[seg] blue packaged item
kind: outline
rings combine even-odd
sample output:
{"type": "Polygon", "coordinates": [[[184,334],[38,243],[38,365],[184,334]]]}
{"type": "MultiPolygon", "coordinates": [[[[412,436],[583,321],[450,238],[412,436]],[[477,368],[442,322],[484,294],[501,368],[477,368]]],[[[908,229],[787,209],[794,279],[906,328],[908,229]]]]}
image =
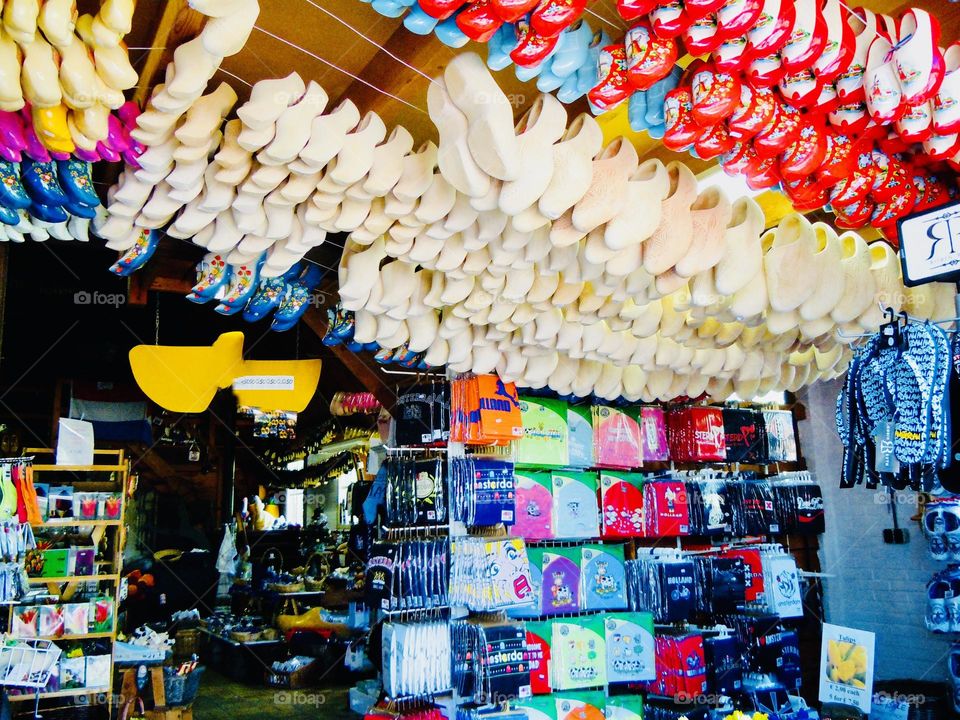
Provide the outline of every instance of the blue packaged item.
{"type": "Polygon", "coordinates": [[[475,511],[473,525],[488,526],[500,524],[513,525],[516,515],[516,494],[514,484],[514,468],[513,463],[489,459],[475,459],[474,464],[474,485],[475,511]]]}

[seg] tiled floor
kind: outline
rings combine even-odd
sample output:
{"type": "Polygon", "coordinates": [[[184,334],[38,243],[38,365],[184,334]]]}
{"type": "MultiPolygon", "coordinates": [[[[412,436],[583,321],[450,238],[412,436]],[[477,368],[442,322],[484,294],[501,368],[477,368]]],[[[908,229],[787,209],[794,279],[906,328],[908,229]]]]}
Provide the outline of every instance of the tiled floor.
{"type": "Polygon", "coordinates": [[[208,669],[203,677],[200,691],[193,705],[194,720],[268,720],[274,718],[308,718],[320,720],[360,720],[359,716],[350,714],[348,696],[348,686],[329,687],[289,691],[243,685],[232,681],[208,669]]]}

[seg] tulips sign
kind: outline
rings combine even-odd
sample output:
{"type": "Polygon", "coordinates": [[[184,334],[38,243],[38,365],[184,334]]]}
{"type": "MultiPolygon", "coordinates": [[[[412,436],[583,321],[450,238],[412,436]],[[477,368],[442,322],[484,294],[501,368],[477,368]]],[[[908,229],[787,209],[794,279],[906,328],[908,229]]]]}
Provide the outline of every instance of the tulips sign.
{"type": "Polygon", "coordinates": [[[871,707],[875,637],[874,633],[824,623],[822,636],[821,669],[819,696],[820,702],[840,704],[858,708],[865,713],[870,713],[871,707]]]}

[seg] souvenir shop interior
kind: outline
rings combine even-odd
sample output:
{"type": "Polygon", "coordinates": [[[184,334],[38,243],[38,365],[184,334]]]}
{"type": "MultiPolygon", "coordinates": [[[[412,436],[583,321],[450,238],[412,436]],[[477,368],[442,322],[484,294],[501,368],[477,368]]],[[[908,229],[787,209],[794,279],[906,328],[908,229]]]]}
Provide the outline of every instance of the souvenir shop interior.
{"type": "Polygon", "coordinates": [[[0,547],[0,720],[236,720],[297,717],[378,720],[936,720],[960,716],[960,3],[935,0],[529,0],[5,0],[0,5],[0,547]]]}

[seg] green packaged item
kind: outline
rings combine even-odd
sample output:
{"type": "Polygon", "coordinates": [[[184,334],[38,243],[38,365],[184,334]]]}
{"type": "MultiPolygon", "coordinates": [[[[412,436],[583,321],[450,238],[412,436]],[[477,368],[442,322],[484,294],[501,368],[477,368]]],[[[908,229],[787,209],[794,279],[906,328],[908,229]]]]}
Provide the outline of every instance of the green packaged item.
{"type": "Polygon", "coordinates": [[[607,685],[606,654],[603,616],[591,616],[567,620],[555,619],[552,630],[551,657],[550,669],[553,689],[560,690],[600,687],[607,685]]]}
{"type": "Polygon", "coordinates": [[[606,700],[604,691],[581,691],[561,693],[554,695],[557,707],[557,714],[558,720],[604,720],[606,700]]]}
{"type": "Polygon", "coordinates": [[[517,464],[554,467],[561,467],[569,464],[568,441],[567,402],[559,400],[546,398],[520,397],[521,414],[524,436],[517,442],[517,464]]]}
{"type": "Polygon", "coordinates": [[[632,695],[622,695],[610,697],[606,699],[606,705],[605,714],[606,720],[643,720],[643,696],[630,694],[632,695]]]}
{"type": "Polygon", "coordinates": [[[63,577],[67,576],[68,570],[70,551],[69,549],[49,549],[43,551],[43,563],[41,577],[63,577]]]}
{"type": "Polygon", "coordinates": [[[557,715],[556,702],[553,696],[549,695],[536,695],[531,697],[518,699],[512,702],[513,706],[518,709],[523,709],[526,713],[528,720],[558,720],[557,715]]]}

